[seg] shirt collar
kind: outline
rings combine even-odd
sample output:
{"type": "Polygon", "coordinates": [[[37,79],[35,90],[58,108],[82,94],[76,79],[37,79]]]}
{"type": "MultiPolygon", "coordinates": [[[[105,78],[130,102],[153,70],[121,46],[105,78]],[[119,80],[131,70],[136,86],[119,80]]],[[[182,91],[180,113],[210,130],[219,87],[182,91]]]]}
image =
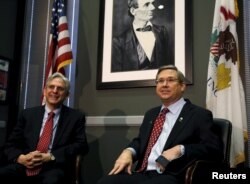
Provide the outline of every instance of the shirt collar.
{"type": "Polygon", "coordinates": [[[179,99],[179,100],[167,107],[166,107],[163,105],[162,104],[161,110],[164,108],[168,108],[170,112],[174,114],[178,112],[180,108],[182,108],[186,102],[183,97],[179,99]]]}
{"type": "MultiPolygon", "coordinates": [[[[59,108],[53,110],[53,111],[56,117],[60,112],[61,110],[61,105],[59,108]]],[[[48,115],[49,111],[50,113],[51,111],[47,105],[45,105],[45,111],[48,115]]]]}
{"type": "MultiPolygon", "coordinates": [[[[137,25],[133,22],[133,27],[134,31],[139,28],[141,28],[141,27],[137,25]]],[[[146,25],[145,26],[145,27],[149,25],[153,27],[152,23],[149,21],[148,21],[146,25]]]]}

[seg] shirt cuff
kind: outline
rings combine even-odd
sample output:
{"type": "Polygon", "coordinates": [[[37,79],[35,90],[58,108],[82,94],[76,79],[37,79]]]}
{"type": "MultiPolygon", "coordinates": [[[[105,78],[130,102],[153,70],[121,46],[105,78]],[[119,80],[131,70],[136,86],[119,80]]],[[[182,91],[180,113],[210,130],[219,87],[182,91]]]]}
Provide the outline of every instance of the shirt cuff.
{"type": "Polygon", "coordinates": [[[133,159],[136,155],[136,152],[134,148],[130,147],[127,147],[129,148],[125,148],[131,151],[132,153],[133,159]]]}
{"type": "Polygon", "coordinates": [[[181,154],[180,157],[184,155],[185,153],[185,149],[184,145],[180,145],[181,150],[181,154]]]}

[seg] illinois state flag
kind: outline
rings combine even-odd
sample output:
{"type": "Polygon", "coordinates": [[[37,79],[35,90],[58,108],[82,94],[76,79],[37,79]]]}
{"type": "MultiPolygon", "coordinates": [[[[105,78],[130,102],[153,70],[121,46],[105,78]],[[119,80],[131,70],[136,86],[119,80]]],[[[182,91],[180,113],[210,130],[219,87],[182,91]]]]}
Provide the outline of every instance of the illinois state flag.
{"type": "Polygon", "coordinates": [[[242,83],[239,73],[239,65],[240,65],[238,45],[238,39],[236,29],[236,20],[238,16],[237,1],[235,0],[216,0],[215,7],[213,25],[211,37],[211,43],[208,70],[206,102],[207,108],[211,110],[215,118],[224,118],[230,120],[233,126],[231,143],[230,166],[235,167],[236,165],[245,161],[244,146],[244,135],[246,136],[247,127],[246,112],[244,89],[242,83]]]}

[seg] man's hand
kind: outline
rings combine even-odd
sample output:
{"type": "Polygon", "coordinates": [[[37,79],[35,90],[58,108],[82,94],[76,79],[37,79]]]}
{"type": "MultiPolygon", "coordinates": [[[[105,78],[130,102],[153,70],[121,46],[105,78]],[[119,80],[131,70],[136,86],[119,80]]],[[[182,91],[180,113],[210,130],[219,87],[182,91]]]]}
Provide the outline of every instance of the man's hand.
{"type": "MultiPolygon", "coordinates": [[[[181,147],[182,146],[178,145],[176,146],[175,146],[169,149],[164,151],[162,154],[162,156],[166,158],[167,160],[171,161],[180,157],[181,155],[181,147]]],[[[164,172],[165,168],[166,167],[164,167],[160,164],[157,162],[156,163],[157,167],[159,168],[161,172],[164,172]]]]}
{"type": "Polygon", "coordinates": [[[179,145],[177,145],[169,149],[164,151],[162,154],[167,160],[171,161],[180,157],[181,155],[181,146],[179,145]]]}
{"type": "Polygon", "coordinates": [[[41,154],[39,151],[34,151],[32,152],[31,152],[27,154],[21,154],[17,159],[17,163],[21,164],[28,168],[30,168],[30,169],[40,165],[42,164],[40,160],[41,154]]]}
{"type": "Polygon", "coordinates": [[[129,149],[125,149],[121,154],[116,161],[114,166],[112,170],[110,171],[109,175],[117,174],[124,170],[126,167],[129,174],[133,173],[131,172],[133,163],[132,153],[129,149]]]}
{"type": "Polygon", "coordinates": [[[24,165],[25,167],[30,169],[41,165],[46,162],[50,161],[51,160],[50,158],[50,154],[48,153],[42,153],[38,151],[34,151],[32,152],[31,152],[25,155],[23,154],[20,155],[17,160],[17,163],[24,165]]]}

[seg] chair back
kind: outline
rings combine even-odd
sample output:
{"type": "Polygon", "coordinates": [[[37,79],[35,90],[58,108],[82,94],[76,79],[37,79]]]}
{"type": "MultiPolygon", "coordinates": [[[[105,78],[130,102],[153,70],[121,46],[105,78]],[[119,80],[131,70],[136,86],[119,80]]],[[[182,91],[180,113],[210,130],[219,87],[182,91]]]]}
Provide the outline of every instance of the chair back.
{"type": "Polygon", "coordinates": [[[214,123],[214,127],[215,132],[223,142],[223,159],[222,164],[217,164],[217,162],[211,161],[212,162],[202,160],[198,160],[196,161],[187,169],[185,177],[185,184],[197,184],[206,183],[208,180],[210,184],[211,174],[211,169],[213,170],[216,168],[222,168],[226,167],[229,168],[230,166],[230,150],[231,140],[232,128],[232,124],[229,120],[217,118],[213,118],[214,123]]]}
{"type": "Polygon", "coordinates": [[[231,140],[232,128],[232,124],[229,120],[218,118],[214,118],[214,126],[216,133],[221,139],[223,143],[223,156],[224,154],[223,163],[224,163],[228,166],[230,166],[230,150],[231,140]]]}

